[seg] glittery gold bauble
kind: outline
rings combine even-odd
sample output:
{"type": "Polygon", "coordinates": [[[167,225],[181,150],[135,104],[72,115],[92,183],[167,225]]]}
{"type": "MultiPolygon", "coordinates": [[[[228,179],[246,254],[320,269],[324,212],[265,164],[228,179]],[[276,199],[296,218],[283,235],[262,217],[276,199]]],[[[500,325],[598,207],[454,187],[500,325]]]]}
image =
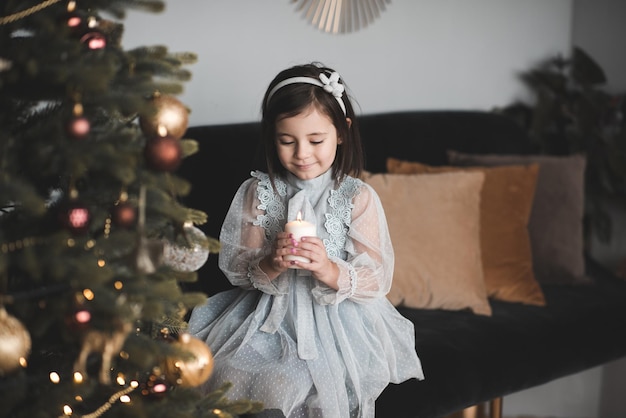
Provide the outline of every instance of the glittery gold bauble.
{"type": "Polygon", "coordinates": [[[167,357],[163,365],[164,372],[167,380],[174,384],[181,386],[192,387],[198,386],[206,381],[211,375],[213,368],[213,357],[208,345],[201,340],[187,333],[184,333],[179,336],[178,340],[172,343],[178,347],[182,352],[188,352],[191,356],[177,356],[167,357]]]}
{"type": "Polygon", "coordinates": [[[0,376],[10,373],[21,367],[26,366],[26,360],[31,348],[31,339],[29,333],[20,321],[16,318],[8,314],[4,308],[0,306],[0,376]]]}
{"type": "Polygon", "coordinates": [[[147,111],[139,117],[140,126],[147,138],[168,136],[178,139],[182,138],[188,127],[188,110],[177,98],[167,95],[155,95],[151,100],[150,110],[147,111]]]}

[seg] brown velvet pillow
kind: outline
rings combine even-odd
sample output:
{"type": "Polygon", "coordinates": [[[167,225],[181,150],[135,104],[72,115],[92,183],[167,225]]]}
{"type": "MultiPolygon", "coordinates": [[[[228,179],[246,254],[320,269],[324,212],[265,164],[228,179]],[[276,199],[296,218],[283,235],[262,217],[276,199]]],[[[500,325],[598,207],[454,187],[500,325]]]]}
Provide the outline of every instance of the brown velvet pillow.
{"type": "Polygon", "coordinates": [[[480,211],[480,231],[481,253],[485,284],[488,296],[500,300],[542,306],[546,305],[544,294],[534,275],[530,239],[528,231],[528,224],[535,191],[538,169],[538,164],[498,167],[483,167],[465,168],[446,166],[435,166],[389,158],[387,162],[387,169],[390,173],[403,174],[412,174],[446,172],[463,170],[468,171],[477,170],[485,174],[485,181],[481,192],[480,211]]]}
{"type": "Polygon", "coordinates": [[[363,178],[366,183],[370,184],[380,197],[388,223],[395,254],[395,264],[393,282],[388,298],[393,304],[416,308],[458,310],[468,309],[477,314],[492,315],[485,287],[480,252],[480,193],[484,180],[484,174],[479,172],[454,172],[450,173],[411,175],[377,174],[366,173],[363,178]]]}
{"type": "Polygon", "coordinates": [[[539,172],[534,200],[529,223],[529,228],[535,276],[541,284],[588,284],[592,282],[585,274],[583,230],[584,198],[584,178],[586,159],[584,155],[559,156],[535,155],[485,155],[466,154],[448,150],[448,157],[451,164],[459,166],[496,166],[539,163],[539,172]]]}

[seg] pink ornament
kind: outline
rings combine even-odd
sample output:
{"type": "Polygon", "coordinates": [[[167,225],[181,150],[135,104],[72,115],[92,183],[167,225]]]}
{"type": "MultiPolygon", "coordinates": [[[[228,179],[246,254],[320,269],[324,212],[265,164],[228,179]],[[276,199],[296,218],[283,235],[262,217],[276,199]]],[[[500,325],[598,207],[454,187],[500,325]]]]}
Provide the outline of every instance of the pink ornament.
{"type": "Polygon", "coordinates": [[[176,170],[181,163],[182,155],[182,148],[179,139],[168,136],[163,137],[158,137],[148,140],[144,151],[144,155],[149,166],[154,170],[171,172],[176,170]]]}
{"type": "Polygon", "coordinates": [[[89,32],[81,37],[80,41],[86,45],[89,49],[94,50],[102,49],[106,47],[107,43],[106,37],[102,34],[98,32],[89,32]]]}
{"type": "Polygon", "coordinates": [[[72,138],[77,139],[85,139],[90,131],[90,123],[88,119],[84,117],[76,117],[71,120],[68,125],[67,129],[68,133],[72,138]]]}
{"type": "Polygon", "coordinates": [[[62,224],[73,233],[78,234],[86,232],[90,224],[91,218],[91,213],[87,207],[77,202],[71,202],[63,206],[59,214],[59,219],[62,224]]]}

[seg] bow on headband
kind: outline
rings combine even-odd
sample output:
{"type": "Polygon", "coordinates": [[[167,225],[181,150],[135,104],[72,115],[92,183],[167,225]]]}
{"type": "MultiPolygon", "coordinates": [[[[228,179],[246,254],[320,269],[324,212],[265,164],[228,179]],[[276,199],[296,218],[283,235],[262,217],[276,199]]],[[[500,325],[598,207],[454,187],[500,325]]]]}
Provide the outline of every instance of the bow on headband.
{"type": "Polygon", "coordinates": [[[337,98],[341,98],[345,88],[342,84],[339,84],[339,80],[340,76],[337,72],[333,72],[329,78],[326,74],[322,73],[318,76],[323,84],[324,90],[330,93],[337,98]]]}

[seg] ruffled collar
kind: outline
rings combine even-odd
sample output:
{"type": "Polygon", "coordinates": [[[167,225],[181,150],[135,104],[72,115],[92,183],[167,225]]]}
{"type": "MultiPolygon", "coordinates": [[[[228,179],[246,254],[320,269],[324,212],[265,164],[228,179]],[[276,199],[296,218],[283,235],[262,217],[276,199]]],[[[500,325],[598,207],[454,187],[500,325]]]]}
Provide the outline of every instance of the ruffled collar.
{"type": "Polygon", "coordinates": [[[286,181],[290,185],[298,190],[304,190],[308,191],[315,190],[322,190],[326,188],[330,184],[334,182],[332,175],[332,168],[324,173],[317,177],[312,179],[304,180],[300,179],[291,173],[287,173],[286,181]]]}

